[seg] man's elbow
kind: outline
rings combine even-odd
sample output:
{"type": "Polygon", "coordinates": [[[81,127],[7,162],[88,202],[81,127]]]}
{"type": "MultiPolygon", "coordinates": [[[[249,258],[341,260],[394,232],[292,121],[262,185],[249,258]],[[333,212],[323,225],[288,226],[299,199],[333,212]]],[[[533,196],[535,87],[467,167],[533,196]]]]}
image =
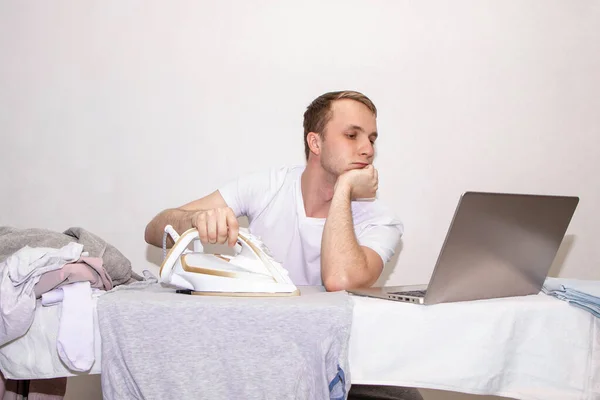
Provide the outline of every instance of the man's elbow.
{"type": "Polygon", "coordinates": [[[351,289],[348,278],[345,276],[334,275],[323,279],[323,283],[326,291],[332,292],[346,290],[351,289]]]}
{"type": "Polygon", "coordinates": [[[326,290],[331,292],[338,291],[371,287],[376,282],[379,277],[381,270],[377,273],[372,269],[366,267],[360,271],[356,271],[352,272],[340,271],[336,273],[325,274],[322,277],[323,284],[326,290]]]}
{"type": "Polygon", "coordinates": [[[365,279],[354,280],[349,277],[345,276],[335,276],[328,278],[324,279],[323,282],[325,289],[330,292],[371,287],[375,283],[376,279],[372,278],[368,279],[365,276],[365,279]]]}
{"type": "Polygon", "coordinates": [[[144,239],[146,243],[154,246],[161,247],[162,247],[162,244],[157,242],[157,240],[155,232],[155,227],[154,220],[151,220],[146,226],[144,234],[144,239]]]}
{"type": "Polygon", "coordinates": [[[152,239],[150,224],[150,223],[146,225],[146,226],[144,234],[144,239],[147,244],[153,244],[152,239]]]}

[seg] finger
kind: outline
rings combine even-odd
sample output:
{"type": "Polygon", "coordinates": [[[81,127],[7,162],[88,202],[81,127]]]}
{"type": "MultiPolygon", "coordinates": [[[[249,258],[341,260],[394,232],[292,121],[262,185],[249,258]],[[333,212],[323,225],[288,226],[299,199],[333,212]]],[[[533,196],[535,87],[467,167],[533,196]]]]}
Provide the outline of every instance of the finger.
{"type": "Polygon", "coordinates": [[[228,232],[226,212],[221,209],[219,209],[216,216],[217,220],[217,244],[223,244],[227,241],[228,232]]]}
{"type": "Polygon", "coordinates": [[[200,241],[203,243],[207,243],[208,239],[206,221],[206,214],[202,212],[197,216],[195,224],[199,234],[200,241]]]}
{"type": "Polygon", "coordinates": [[[372,180],[373,179],[377,179],[378,174],[377,169],[373,166],[371,164],[371,169],[370,171],[372,180]]]}
{"type": "Polygon", "coordinates": [[[216,243],[217,237],[217,223],[216,216],[214,210],[210,210],[206,212],[207,218],[207,226],[208,242],[212,244],[216,243]]]}
{"type": "Polygon", "coordinates": [[[228,229],[228,245],[231,247],[235,246],[238,238],[239,230],[239,224],[237,219],[232,211],[226,214],[228,229]]]}
{"type": "Polygon", "coordinates": [[[378,173],[377,169],[374,169],[374,192],[373,197],[375,197],[378,189],[378,173]]]}
{"type": "Polygon", "coordinates": [[[378,173],[377,169],[373,168],[374,170],[374,178],[375,182],[378,182],[378,173]]]}
{"type": "Polygon", "coordinates": [[[369,165],[366,166],[360,169],[355,170],[357,174],[358,175],[364,177],[371,177],[372,175],[372,167],[369,165]]]}

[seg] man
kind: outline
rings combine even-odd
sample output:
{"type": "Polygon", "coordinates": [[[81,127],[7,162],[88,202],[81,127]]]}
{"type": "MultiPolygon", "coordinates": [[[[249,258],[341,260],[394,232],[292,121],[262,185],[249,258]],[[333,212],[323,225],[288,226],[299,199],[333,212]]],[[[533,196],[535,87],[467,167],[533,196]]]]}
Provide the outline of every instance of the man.
{"type": "Polygon", "coordinates": [[[161,247],[164,228],[169,223],[180,233],[195,226],[203,243],[235,244],[239,228],[237,218],[243,215],[248,216],[250,232],[259,236],[275,258],[289,271],[292,281],[297,285],[324,285],[327,290],[334,291],[371,286],[379,277],[385,264],[393,255],[403,231],[403,224],[375,198],[378,187],[378,175],[373,163],[377,136],[376,107],[365,95],[352,91],[324,93],[309,105],[304,115],[304,137],[306,166],[277,168],[245,176],[204,197],[177,208],[164,210],[146,226],[145,240],[151,244],[161,247]]]}
{"type": "MultiPolygon", "coordinates": [[[[376,123],[377,109],[364,94],[352,91],[324,93],[309,105],[304,115],[304,138],[306,166],[276,168],[248,175],[229,183],[211,194],[177,208],[162,211],[146,227],[145,242],[161,247],[165,225],[170,224],[180,233],[193,227],[197,228],[202,242],[235,245],[239,228],[237,217],[248,216],[250,232],[259,236],[275,258],[288,272],[295,285],[323,285],[329,291],[371,286],[379,277],[386,262],[392,257],[403,232],[403,224],[375,198],[378,187],[378,174],[373,164],[376,140],[378,136],[376,123]]],[[[416,389],[363,385],[353,385],[347,399],[398,399],[413,400],[422,399],[416,389]]]]}

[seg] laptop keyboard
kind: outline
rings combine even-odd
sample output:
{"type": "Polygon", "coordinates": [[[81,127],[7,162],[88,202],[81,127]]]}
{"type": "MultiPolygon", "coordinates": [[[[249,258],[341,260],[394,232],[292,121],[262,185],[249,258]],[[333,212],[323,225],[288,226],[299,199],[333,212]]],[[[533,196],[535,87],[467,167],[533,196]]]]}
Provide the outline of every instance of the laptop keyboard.
{"type": "Polygon", "coordinates": [[[399,295],[409,296],[418,297],[424,297],[426,293],[426,290],[418,290],[416,291],[407,291],[393,292],[389,292],[390,294],[399,295]]]}

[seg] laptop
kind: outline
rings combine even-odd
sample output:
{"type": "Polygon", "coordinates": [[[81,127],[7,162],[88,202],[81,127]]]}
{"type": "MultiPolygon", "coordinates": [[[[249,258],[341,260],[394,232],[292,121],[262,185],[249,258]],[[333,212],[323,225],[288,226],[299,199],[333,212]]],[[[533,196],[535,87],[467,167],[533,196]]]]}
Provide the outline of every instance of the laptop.
{"type": "Polygon", "coordinates": [[[579,201],[579,197],[569,196],[494,193],[470,191],[463,194],[460,198],[429,283],[424,285],[376,287],[347,290],[351,294],[426,305],[442,303],[527,295],[539,293],[557,253],[579,201]]]}

